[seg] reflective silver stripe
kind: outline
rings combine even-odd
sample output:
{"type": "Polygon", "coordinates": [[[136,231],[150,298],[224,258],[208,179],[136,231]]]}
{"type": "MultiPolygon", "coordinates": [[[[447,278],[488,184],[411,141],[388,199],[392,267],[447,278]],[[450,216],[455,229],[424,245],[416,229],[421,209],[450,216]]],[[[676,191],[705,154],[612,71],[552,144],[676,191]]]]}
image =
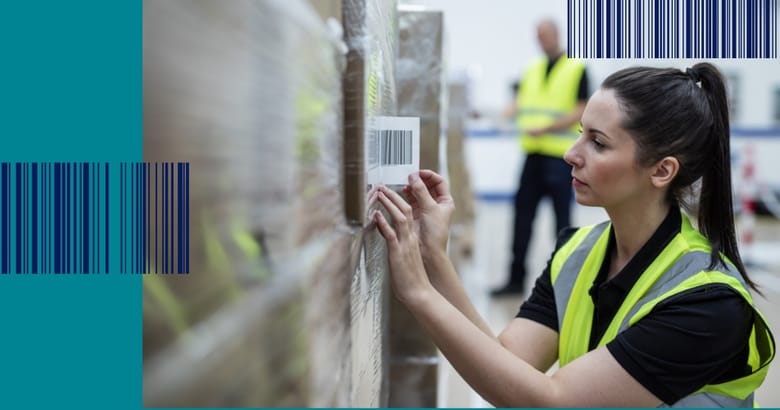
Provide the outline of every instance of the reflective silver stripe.
{"type": "Polygon", "coordinates": [[[697,393],[683,398],[671,405],[671,406],[664,404],[658,407],[667,408],[671,407],[676,408],[681,408],[685,407],[692,408],[721,407],[727,408],[748,407],[754,407],[754,395],[751,393],[748,397],[743,400],[714,393],[697,393]]]}
{"type": "Polygon", "coordinates": [[[586,259],[592,250],[596,242],[609,225],[608,221],[593,227],[583,240],[566,260],[557,275],[553,287],[557,313],[559,334],[562,327],[563,319],[572,290],[580,271],[586,259]]]}
{"type": "MultiPolygon", "coordinates": [[[[709,252],[699,251],[693,251],[687,253],[682,256],[665,272],[661,275],[659,280],[649,289],[643,298],[638,301],[624,318],[619,328],[618,333],[620,333],[627,329],[631,318],[647,303],[678,286],[679,284],[700,272],[707,269],[709,265],[711,257],[709,252]]],[[[737,272],[729,265],[725,266],[721,264],[715,269],[736,279],[745,286],[745,282],[741,275],[737,272]]]]}

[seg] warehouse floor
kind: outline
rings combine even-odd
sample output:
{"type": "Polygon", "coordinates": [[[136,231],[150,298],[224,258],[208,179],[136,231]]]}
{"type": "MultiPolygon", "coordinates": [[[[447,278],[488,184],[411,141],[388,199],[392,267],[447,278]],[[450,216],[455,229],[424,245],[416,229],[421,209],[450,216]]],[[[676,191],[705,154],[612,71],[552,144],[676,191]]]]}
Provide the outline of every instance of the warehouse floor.
{"type": "MultiPolygon", "coordinates": [[[[522,301],[521,297],[490,298],[488,291],[503,282],[509,266],[510,232],[513,215],[511,203],[504,201],[487,202],[477,201],[476,208],[475,244],[473,258],[465,263],[460,273],[464,283],[477,307],[497,334],[514,317],[522,301]]],[[[751,277],[762,286],[765,298],[757,297],[757,303],[769,322],[778,342],[780,333],[780,251],[780,221],[768,218],[758,218],[755,230],[755,242],[751,250],[752,259],[757,266],[750,269],[751,277]]],[[[491,407],[463,381],[444,359],[440,368],[438,407],[491,407]]],[[[554,246],[553,217],[550,206],[544,203],[539,209],[534,232],[534,240],[529,250],[529,272],[541,272],[554,246]]],[[[762,387],[756,394],[761,407],[780,407],[780,374],[780,360],[775,360],[762,387]]],[[[579,226],[603,221],[607,215],[599,208],[588,208],[577,206],[574,211],[574,224],[579,226]]],[[[526,289],[532,288],[535,275],[529,275],[526,289]]]]}

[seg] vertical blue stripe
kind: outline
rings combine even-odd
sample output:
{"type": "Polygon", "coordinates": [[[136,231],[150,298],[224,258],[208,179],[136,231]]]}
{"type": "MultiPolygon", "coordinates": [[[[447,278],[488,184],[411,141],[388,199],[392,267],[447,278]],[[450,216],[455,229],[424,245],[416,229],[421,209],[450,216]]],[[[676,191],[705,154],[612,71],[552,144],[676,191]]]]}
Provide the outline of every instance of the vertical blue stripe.
{"type": "Polygon", "coordinates": [[[9,264],[9,255],[10,249],[8,217],[9,207],[9,163],[4,163],[0,164],[1,172],[0,170],[2,180],[0,189],[2,190],[2,208],[0,217],[2,225],[1,229],[2,241],[3,242],[1,259],[0,262],[0,271],[3,273],[10,273],[9,264]]]}
{"type": "Polygon", "coordinates": [[[65,261],[64,273],[68,273],[72,272],[71,266],[71,250],[72,238],[71,208],[72,210],[71,201],[71,194],[72,186],[70,181],[71,175],[71,169],[72,163],[65,163],[65,187],[64,191],[65,195],[65,211],[64,215],[65,229],[64,246],[65,248],[63,252],[65,261]]]}
{"type": "Polygon", "coordinates": [[[572,7],[573,0],[568,0],[567,3],[567,44],[566,49],[569,56],[573,56],[572,53],[571,41],[573,29],[572,31],[572,21],[571,17],[572,7]]]}
{"type": "Polygon", "coordinates": [[[167,182],[168,184],[167,175],[168,169],[166,163],[162,163],[162,177],[163,181],[162,192],[163,197],[162,212],[162,256],[162,273],[167,273],[167,201],[168,197],[167,192],[167,182]]]}
{"type": "Polygon", "coordinates": [[[17,255],[20,255],[17,259],[17,273],[24,273],[26,270],[24,265],[26,253],[25,244],[25,235],[27,230],[25,214],[26,206],[25,196],[26,192],[25,163],[16,163],[20,166],[19,171],[18,188],[18,194],[19,196],[17,204],[19,204],[16,215],[17,215],[17,227],[21,226],[20,235],[17,240],[17,255]]]}
{"type": "Polygon", "coordinates": [[[169,197],[168,204],[169,208],[168,213],[168,218],[169,224],[168,231],[169,235],[168,240],[168,273],[174,273],[174,266],[175,262],[174,257],[175,242],[174,244],[175,232],[175,217],[174,212],[175,200],[174,191],[175,193],[174,166],[174,162],[167,163],[169,170],[168,175],[169,179],[168,192],[169,197]]]}
{"type": "Polygon", "coordinates": [[[17,227],[21,223],[21,234],[20,241],[17,242],[20,257],[17,264],[21,268],[17,269],[17,273],[26,273],[26,268],[25,264],[26,260],[26,234],[28,230],[27,226],[26,211],[26,196],[27,190],[26,167],[27,163],[19,163],[21,166],[20,171],[21,175],[20,196],[20,206],[17,210],[17,214],[19,218],[17,227]]]}
{"type": "Polygon", "coordinates": [[[145,177],[144,170],[144,165],[142,162],[137,164],[138,174],[138,201],[137,199],[138,207],[138,225],[137,229],[138,233],[138,237],[137,241],[138,245],[138,252],[135,259],[138,261],[138,269],[136,273],[144,273],[143,262],[143,257],[145,248],[144,243],[144,229],[145,225],[144,210],[145,199],[144,192],[145,177]]]}
{"type": "Polygon", "coordinates": [[[109,164],[107,161],[104,165],[104,173],[105,195],[104,206],[105,228],[104,226],[105,234],[105,273],[109,273],[109,208],[109,164]]]}
{"type": "Polygon", "coordinates": [[[120,272],[125,273],[124,255],[126,246],[125,245],[124,235],[125,213],[124,193],[125,185],[125,165],[123,162],[120,166],[120,216],[119,220],[120,236],[120,253],[119,251],[120,259],[120,272]]]}
{"type": "Polygon", "coordinates": [[[692,4],[691,0],[686,0],[685,17],[685,45],[684,58],[690,58],[691,54],[691,40],[692,32],[691,34],[692,22],[692,16],[691,18],[692,10],[692,4]]]}
{"type": "Polygon", "coordinates": [[[94,245],[92,250],[93,256],[93,273],[100,273],[100,260],[101,254],[100,250],[101,238],[100,232],[101,214],[100,200],[101,196],[100,183],[99,163],[91,163],[91,169],[93,184],[93,207],[94,211],[93,226],[94,227],[93,234],[95,240],[93,241],[94,245]]]}
{"type": "Polygon", "coordinates": [[[145,167],[144,163],[139,163],[138,167],[139,169],[139,242],[139,254],[138,258],[139,264],[138,269],[138,273],[144,273],[145,271],[144,265],[145,249],[145,182],[145,167]]]}
{"type": "Polygon", "coordinates": [[[736,0],[732,0],[731,5],[731,23],[729,27],[729,37],[731,44],[731,48],[729,58],[736,58],[736,40],[735,36],[736,22],[736,9],[737,5],[736,0]]]}
{"type": "Polygon", "coordinates": [[[38,221],[37,217],[38,209],[38,163],[32,163],[32,202],[31,206],[32,220],[32,273],[38,273],[38,221]]]}
{"type": "Polygon", "coordinates": [[[151,164],[146,162],[146,171],[147,175],[146,184],[146,193],[147,201],[146,210],[147,214],[146,221],[147,219],[146,228],[146,256],[145,260],[146,266],[146,272],[151,272],[150,256],[151,256],[150,248],[151,242],[150,238],[151,226],[151,192],[150,188],[151,182],[151,164]]]}
{"type": "Polygon", "coordinates": [[[637,25],[636,29],[637,39],[637,50],[636,50],[638,59],[643,57],[643,44],[642,35],[644,30],[642,16],[642,8],[643,4],[641,0],[637,0],[636,6],[637,10],[637,25]]]}
{"type": "Polygon", "coordinates": [[[612,47],[612,35],[611,28],[613,27],[612,14],[612,0],[607,0],[606,5],[607,20],[604,25],[606,29],[606,58],[613,58],[612,47]]]}
{"type": "Polygon", "coordinates": [[[89,170],[89,164],[85,162],[82,165],[82,199],[83,205],[82,214],[83,232],[82,239],[83,243],[82,250],[82,272],[88,273],[90,269],[89,258],[89,234],[90,224],[89,219],[90,215],[89,212],[90,208],[89,203],[90,199],[89,194],[89,187],[90,183],[89,178],[90,175],[89,170]]]}
{"type": "Polygon", "coordinates": [[[146,255],[146,187],[146,164],[142,162],[140,166],[141,170],[141,219],[140,224],[141,232],[140,263],[141,261],[140,273],[144,273],[147,272],[145,259],[146,255]]]}
{"type": "Polygon", "coordinates": [[[580,42],[582,45],[582,55],[586,57],[589,56],[587,47],[587,43],[589,40],[589,14],[589,0],[585,0],[583,3],[582,20],[582,29],[580,32],[580,42]]]}
{"type": "Polygon", "coordinates": [[[190,176],[189,161],[186,164],[186,183],[185,185],[186,189],[186,193],[185,197],[186,205],[185,210],[186,216],[185,220],[186,232],[185,238],[186,242],[186,253],[185,260],[186,272],[189,273],[190,271],[189,263],[190,259],[190,213],[189,215],[190,207],[190,176]]]}
{"type": "Polygon", "coordinates": [[[73,271],[71,266],[72,262],[71,251],[72,253],[72,245],[74,240],[73,236],[72,221],[72,189],[73,189],[71,181],[72,175],[72,167],[73,163],[66,163],[66,175],[65,179],[66,181],[65,194],[66,198],[65,209],[65,221],[66,225],[65,230],[66,234],[64,255],[65,257],[65,273],[72,273],[73,271]]]}
{"type": "Polygon", "coordinates": [[[54,178],[53,182],[54,194],[54,210],[53,208],[54,217],[54,273],[60,273],[61,263],[61,215],[60,211],[61,207],[61,163],[54,163],[54,178]]]}
{"type": "Polygon", "coordinates": [[[177,203],[177,209],[178,213],[177,216],[178,222],[177,233],[178,237],[177,242],[178,246],[177,251],[177,273],[182,273],[182,256],[183,248],[182,244],[183,232],[183,226],[182,221],[183,213],[182,200],[183,196],[182,189],[182,164],[180,161],[177,165],[177,196],[178,194],[177,203]]]}
{"type": "Polygon", "coordinates": [[[660,20],[658,2],[659,4],[659,0],[654,0],[650,4],[652,8],[652,24],[650,28],[653,32],[649,37],[653,43],[652,48],[653,57],[657,57],[660,53],[659,44],[659,36],[660,30],[659,26],[660,20]]]}
{"type": "Polygon", "coordinates": [[[602,1],[597,1],[596,4],[596,54],[598,59],[603,57],[602,48],[603,50],[602,37],[603,24],[602,19],[602,1]]]}
{"type": "Polygon", "coordinates": [[[155,221],[154,228],[155,226],[154,243],[155,254],[154,258],[155,262],[155,267],[154,269],[155,273],[159,273],[158,244],[159,246],[158,223],[158,217],[159,199],[160,197],[158,187],[158,163],[155,163],[154,189],[155,221]]]}
{"type": "Polygon", "coordinates": [[[141,253],[142,221],[142,206],[141,208],[142,198],[141,192],[142,184],[142,173],[141,171],[142,163],[135,163],[136,177],[136,182],[135,201],[136,209],[136,224],[133,229],[136,233],[135,245],[136,243],[136,252],[134,256],[134,259],[136,267],[133,273],[141,273],[141,259],[142,251],[141,253]]]}
{"type": "Polygon", "coordinates": [[[169,171],[169,221],[170,225],[168,230],[169,234],[169,254],[168,258],[169,262],[169,273],[175,273],[174,267],[175,261],[174,257],[175,243],[174,241],[175,237],[175,217],[174,213],[175,199],[175,178],[174,162],[168,163],[169,171]]]}
{"type": "Polygon", "coordinates": [[[624,32],[623,29],[623,10],[622,6],[623,0],[617,0],[616,3],[616,33],[615,37],[616,45],[616,58],[623,58],[622,40],[624,32]]]}
{"type": "Polygon", "coordinates": [[[21,190],[22,183],[21,176],[22,171],[21,168],[21,163],[17,162],[15,165],[15,179],[16,183],[15,190],[15,199],[16,206],[15,210],[16,228],[16,240],[15,242],[16,246],[15,253],[16,257],[15,262],[16,267],[15,271],[17,274],[22,272],[21,261],[22,256],[21,251],[21,245],[22,241],[21,236],[22,231],[21,226],[21,207],[22,209],[21,199],[22,195],[21,190]]]}
{"type": "Polygon", "coordinates": [[[747,29],[746,36],[746,55],[749,59],[753,57],[753,50],[754,42],[753,33],[754,29],[753,8],[753,0],[746,0],[746,25],[747,29]]]}
{"type": "Polygon", "coordinates": [[[47,249],[46,245],[47,231],[46,232],[47,227],[46,223],[47,217],[46,213],[47,205],[46,179],[47,163],[43,162],[40,165],[40,192],[39,196],[40,218],[40,234],[39,232],[40,249],[39,253],[40,257],[39,267],[42,274],[47,273],[46,256],[47,249]]]}
{"type": "Polygon", "coordinates": [[[727,33],[728,3],[727,1],[722,1],[718,3],[721,5],[720,24],[720,38],[721,36],[720,45],[720,58],[726,58],[727,54],[727,48],[728,42],[727,33]]]}

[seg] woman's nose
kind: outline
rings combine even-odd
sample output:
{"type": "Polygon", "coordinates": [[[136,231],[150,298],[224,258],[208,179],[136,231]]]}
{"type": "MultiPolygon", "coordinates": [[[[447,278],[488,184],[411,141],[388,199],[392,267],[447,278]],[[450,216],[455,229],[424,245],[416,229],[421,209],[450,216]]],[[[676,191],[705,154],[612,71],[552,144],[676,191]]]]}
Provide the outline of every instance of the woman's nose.
{"type": "Polygon", "coordinates": [[[581,163],[581,158],[577,151],[580,139],[578,138],[574,145],[567,150],[564,155],[563,158],[567,163],[573,167],[578,167],[581,163]]]}

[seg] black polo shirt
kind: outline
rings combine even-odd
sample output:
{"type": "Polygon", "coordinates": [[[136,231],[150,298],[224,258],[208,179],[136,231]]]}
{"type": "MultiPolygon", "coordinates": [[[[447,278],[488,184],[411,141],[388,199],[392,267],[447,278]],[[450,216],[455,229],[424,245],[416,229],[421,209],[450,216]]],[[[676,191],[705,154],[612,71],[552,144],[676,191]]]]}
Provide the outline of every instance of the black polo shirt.
{"type": "MultiPolygon", "coordinates": [[[[726,285],[712,284],[691,289],[661,302],[647,315],[607,344],[607,348],[624,369],[653,394],[670,405],[707,384],[718,384],[750,373],[746,365],[749,348],[748,343],[754,313],[749,304],[735,291],[726,285]]],[[[681,217],[678,207],[672,207],[668,215],[653,235],[628,264],[611,281],[605,281],[615,246],[614,231],[610,228],[608,247],[601,269],[589,292],[595,306],[589,349],[594,349],[629,291],[643,272],[681,229],[681,217]]],[[[542,274],[537,280],[531,296],[521,307],[517,316],[539,322],[558,332],[558,321],[550,273],[551,258],[542,274]]],[[[566,228],[559,235],[555,251],[572,236],[577,228],[566,228]]]]}

